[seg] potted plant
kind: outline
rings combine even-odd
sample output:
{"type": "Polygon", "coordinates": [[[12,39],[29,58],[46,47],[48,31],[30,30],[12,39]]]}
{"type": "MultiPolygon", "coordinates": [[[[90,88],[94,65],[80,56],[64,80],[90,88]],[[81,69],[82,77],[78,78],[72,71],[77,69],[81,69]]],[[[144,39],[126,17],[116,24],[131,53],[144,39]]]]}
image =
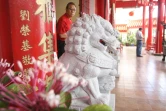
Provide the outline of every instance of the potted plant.
{"type": "Polygon", "coordinates": [[[129,46],[133,45],[132,46],[136,45],[136,41],[135,34],[133,33],[128,33],[127,36],[127,44],[125,45],[129,46]]]}

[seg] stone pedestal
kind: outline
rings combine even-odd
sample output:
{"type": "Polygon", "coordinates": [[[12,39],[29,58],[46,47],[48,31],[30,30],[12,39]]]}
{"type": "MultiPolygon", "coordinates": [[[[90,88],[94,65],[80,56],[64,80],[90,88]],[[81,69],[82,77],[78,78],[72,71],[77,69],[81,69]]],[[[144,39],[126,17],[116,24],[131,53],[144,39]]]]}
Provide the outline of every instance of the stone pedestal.
{"type": "MultiPolygon", "coordinates": [[[[89,106],[88,103],[82,102],[84,101],[80,101],[77,99],[71,101],[74,102],[75,105],[73,107],[72,103],[70,108],[72,109],[76,109],[78,111],[83,111],[83,109],[89,106]],[[76,103],[77,103],[77,104],[76,105],[76,103]]],[[[109,105],[112,109],[112,111],[115,111],[115,94],[110,94],[110,100],[109,105]]]]}

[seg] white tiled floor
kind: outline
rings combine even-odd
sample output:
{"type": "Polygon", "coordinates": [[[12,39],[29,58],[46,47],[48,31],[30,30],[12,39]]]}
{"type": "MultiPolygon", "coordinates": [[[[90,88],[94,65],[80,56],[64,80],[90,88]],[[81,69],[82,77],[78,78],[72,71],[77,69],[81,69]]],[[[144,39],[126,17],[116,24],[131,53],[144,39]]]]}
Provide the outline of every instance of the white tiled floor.
{"type": "Polygon", "coordinates": [[[121,54],[120,53],[121,58],[119,66],[120,77],[116,79],[116,87],[110,92],[116,95],[116,104],[115,111],[166,111],[166,62],[162,62],[162,56],[156,56],[149,54],[143,49],[143,57],[136,57],[136,53],[135,51],[136,47],[123,47],[121,54]]]}

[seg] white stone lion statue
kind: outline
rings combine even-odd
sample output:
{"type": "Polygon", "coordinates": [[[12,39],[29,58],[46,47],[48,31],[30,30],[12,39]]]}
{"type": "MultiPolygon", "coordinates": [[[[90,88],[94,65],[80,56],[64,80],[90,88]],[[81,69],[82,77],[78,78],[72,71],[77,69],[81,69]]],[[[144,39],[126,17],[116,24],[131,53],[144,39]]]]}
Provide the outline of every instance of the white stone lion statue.
{"type": "Polygon", "coordinates": [[[83,14],[82,17],[78,18],[74,24],[73,23],[71,30],[66,34],[68,34],[68,38],[66,39],[65,52],[60,58],[59,61],[63,63],[68,68],[67,72],[79,78],[83,78],[87,80],[88,84],[86,87],[79,87],[72,92],[71,93],[73,98],[79,98],[84,97],[84,99],[79,99],[72,103],[72,105],[77,105],[79,101],[83,102],[87,104],[105,104],[109,105],[110,99],[110,92],[115,86],[115,77],[117,74],[117,66],[118,62],[117,58],[118,54],[117,48],[119,48],[120,44],[117,38],[118,34],[116,30],[114,29],[110,23],[101,17],[94,14],[93,15],[83,14]]]}

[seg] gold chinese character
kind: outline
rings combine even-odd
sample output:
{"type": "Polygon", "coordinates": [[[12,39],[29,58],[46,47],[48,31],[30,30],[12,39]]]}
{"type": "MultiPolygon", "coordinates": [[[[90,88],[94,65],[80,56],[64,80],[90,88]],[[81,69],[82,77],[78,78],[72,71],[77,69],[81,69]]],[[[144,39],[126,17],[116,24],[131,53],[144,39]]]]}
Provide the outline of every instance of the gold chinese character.
{"type": "Polygon", "coordinates": [[[36,0],[36,3],[41,6],[36,10],[35,15],[42,13],[43,20],[46,22],[47,19],[48,23],[50,21],[52,21],[52,14],[53,16],[52,12],[53,14],[52,7],[52,1],[50,0],[36,0]]]}
{"type": "Polygon", "coordinates": [[[53,39],[52,41],[53,37],[49,31],[49,36],[46,36],[46,34],[43,35],[42,39],[39,44],[38,46],[44,45],[43,46],[43,51],[46,52],[42,55],[38,57],[40,61],[41,60],[45,58],[48,58],[48,61],[51,62],[51,59],[53,58],[51,58],[53,54],[53,39]]]}
{"type": "Polygon", "coordinates": [[[29,45],[29,41],[27,40],[23,40],[22,45],[22,46],[21,50],[26,51],[30,49],[31,48],[33,48],[29,45]]]}
{"type": "Polygon", "coordinates": [[[31,20],[29,18],[29,11],[27,10],[20,10],[20,16],[22,21],[25,20],[29,20],[27,21],[31,20]]]}
{"type": "Polygon", "coordinates": [[[30,55],[26,55],[22,57],[22,63],[25,65],[33,64],[31,63],[31,59],[30,55]]]}
{"type": "Polygon", "coordinates": [[[29,26],[27,25],[23,25],[21,28],[20,33],[24,36],[25,36],[29,35],[30,29],[29,31],[29,26]]]}

